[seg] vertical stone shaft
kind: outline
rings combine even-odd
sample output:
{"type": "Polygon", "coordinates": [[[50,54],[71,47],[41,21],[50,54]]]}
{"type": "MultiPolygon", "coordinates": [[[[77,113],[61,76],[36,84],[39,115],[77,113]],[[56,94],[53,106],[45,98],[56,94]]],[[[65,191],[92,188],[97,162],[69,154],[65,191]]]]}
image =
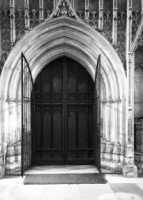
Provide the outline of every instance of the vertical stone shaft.
{"type": "Polygon", "coordinates": [[[85,0],[85,20],[88,20],[89,18],[89,0],[85,0]]]}
{"type": "Polygon", "coordinates": [[[126,64],[127,74],[127,78],[128,86],[127,84],[128,97],[127,106],[128,104],[127,117],[127,121],[128,123],[126,128],[127,130],[127,134],[125,138],[125,145],[126,143],[125,152],[125,163],[122,170],[123,172],[123,176],[128,177],[137,177],[137,168],[134,164],[134,63],[134,54],[133,52],[129,52],[131,51],[132,39],[132,0],[127,0],[127,21],[126,40],[126,64]]]}
{"type": "Polygon", "coordinates": [[[11,47],[15,41],[16,37],[15,22],[15,0],[10,0],[10,28],[11,42],[11,47]]]}
{"type": "Polygon", "coordinates": [[[143,0],[141,0],[141,16],[143,19],[143,0]]]}
{"type": "Polygon", "coordinates": [[[55,9],[57,5],[59,0],[54,0],[54,7],[55,9]]]}
{"type": "Polygon", "coordinates": [[[44,0],[39,0],[39,20],[43,20],[44,18],[44,0]]]}
{"type": "Polygon", "coordinates": [[[29,0],[25,0],[24,8],[25,16],[24,14],[25,20],[25,27],[28,28],[30,27],[30,22],[29,9],[29,0]]]}
{"type": "Polygon", "coordinates": [[[103,0],[99,0],[99,20],[98,27],[101,31],[103,28],[103,0]]]}
{"type": "Polygon", "coordinates": [[[74,0],[72,0],[72,6],[75,11],[75,5],[74,0]]]}
{"type": "Polygon", "coordinates": [[[126,54],[127,60],[126,58],[127,64],[126,62],[127,67],[127,71],[128,85],[128,102],[129,106],[133,107],[132,106],[132,90],[133,90],[132,86],[132,82],[134,77],[132,77],[132,63],[133,65],[132,60],[133,62],[132,56],[130,52],[131,47],[132,43],[132,0],[128,0],[127,3],[127,23],[126,38],[126,54]]]}
{"type": "MultiPolygon", "coordinates": [[[[1,75],[2,65],[1,61],[2,59],[2,30],[1,25],[2,21],[1,16],[1,10],[0,13],[0,73],[1,75]]],[[[1,98],[1,97],[0,96],[0,98],[1,98]]]]}
{"type": "Polygon", "coordinates": [[[1,26],[2,21],[1,16],[1,12],[0,10],[0,62],[1,60],[2,50],[1,39],[2,35],[1,34],[2,33],[1,26]]]}
{"type": "Polygon", "coordinates": [[[117,8],[118,10],[117,4],[117,0],[113,0],[113,23],[112,34],[113,44],[116,45],[117,43],[117,8]]]}

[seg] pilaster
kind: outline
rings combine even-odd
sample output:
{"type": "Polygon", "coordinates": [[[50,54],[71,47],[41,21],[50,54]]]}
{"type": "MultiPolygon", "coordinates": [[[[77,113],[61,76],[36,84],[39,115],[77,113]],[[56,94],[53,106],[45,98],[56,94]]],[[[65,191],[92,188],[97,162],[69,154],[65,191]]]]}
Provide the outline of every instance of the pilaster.
{"type": "MultiPolygon", "coordinates": [[[[1,25],[1,9],[0,12],[0,62],[1,62],[2,50],[2,46],[1,43],[2,45],[1,41],[2,42],[1,38],[2,40],[1,35],[2,37],[1,32],[2,34],[1,25]]],[[[0,74],[1,72],[1,64],[0,65],[0,74]]]]}
{"type": "Polygon", "coordinates": [[[54,0],[54,7],[55,9],[58,3],[58,0],[54,0]]]}
{"type": "Polygon", "coordinates": [[[117,4],[117,0],[113,0],[113,21],[112,36],[112,40],[114,45],[118,44],[117,43],[117,19],[118,21],[117,16],[117,7],[118,9],[117,4]]]}
{"type": "Polygon", "coordinates": [[[3,162],[3,155],[0,150],[0,178],[1,180],[4,176],[5,172],[5,168],[3,162]]]}
{"type": "Polygon", "coordinates": [[[103,0],[99,0],[99,20],[98,27],[101,31],[103,28],[103,0]]]}
{"type": "Polygon", "coordinates": [[[10,24],[11,38],[11,46],[13,46],[14,41],[15,43],[16,37],[16,29],[15,25],[16,27],[15,22],[15,0],[11,0],[10,3],[10,24]]]}
{"type": "Polygon", "coordinates": [[[89,0],[85,0],[85,21],[88,22],[89,18],[89,0]]]}
{"type": "Polygon", "coordinates": [[[127,38],[126,49],[126,63],[128,87],[128,91],[127,112],[127,120],[128,124],[127,131],[126,139],[125,156],[125,162],[123,166],[123,176],[128,177],[137,177],[137,168],[134,164],[134,56],[133,52],[130,52],[131,47],[132,43],[132,0],[128,0],[127,3],[127,29],[126,34],[127,38]]]}
{"type": "Polygon", "coordinates": [[[29,9],[29,0],[25,0],[24,5],[24,9],[25,15],[24,13],[25,23],[25,27],[28,28],[30,27],[30,22],[29,9]]]}
{"type": "Polygon", "coordinates": [[[143,19],[143,0],[141,0],[141,16],[143,19]]]}
{"type": "Polygon", "coordinates": [[[70,3],[73,9],[75,10],[75,4],[74,0],[70,0],[70,3]]]}
{"type": "Polygon", "coordinates": [[[39,0],[39,19],[41,22],[44,18],[44,0],[39,0]]]}

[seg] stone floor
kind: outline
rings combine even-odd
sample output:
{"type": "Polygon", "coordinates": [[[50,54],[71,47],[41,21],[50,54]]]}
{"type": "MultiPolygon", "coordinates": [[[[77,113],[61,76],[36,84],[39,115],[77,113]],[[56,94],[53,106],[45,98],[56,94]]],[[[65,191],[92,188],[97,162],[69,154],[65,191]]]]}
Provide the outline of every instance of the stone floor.
{"type": "MultiPolygon", "coordinates": [[[[24,178],[18,177],[6,177],[0,181],[0,200],[143,200],[143,177],[135,178],[124,178],[121,174],[117,174],[107,173],[105,176],[108,182],[107,184],[91,184],[83,185],[85,184],[75,185],[24,185],[23,182],[24,178]]],[[[68,166],[60,167],[44,167],[43,168],[37,167],[32,169],[27,173],[42,173],[44,170],[44,173],[97,173],[97,170],[92,166],[68,166]]]]}

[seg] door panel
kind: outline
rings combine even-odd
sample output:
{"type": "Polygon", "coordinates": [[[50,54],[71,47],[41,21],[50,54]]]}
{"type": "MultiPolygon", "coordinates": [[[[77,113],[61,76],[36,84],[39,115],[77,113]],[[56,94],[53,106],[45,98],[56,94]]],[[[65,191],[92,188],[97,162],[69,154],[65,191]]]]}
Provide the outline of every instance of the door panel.
{"type": "Polygon", "coordinates": [[[86,117],[87,119],[86,115],[86,111],[84,111],[80,110],[78,114],[78,147],[81,149],[88,148],[88,137],[87,139],[88,135],[87,126],[86,117]]]}
{"type": "Polygon", "coordinates": [[[36,145],[35,143],[36,148],[40,148],[40,141],[39,143],[40,139],[40,134],[42,125],[41,116],[41,110],[37,108],[39,107],[36,107],[36,112],[35,116],[36,120],[35,127],[35,131],[36,145]]]}
{"type": "Polygon", "coordinates": [[[47,147],[50,148],[50,147],[51,141],[50,143],[51,139],[51,122],[52,122],[51,118],[51,114],[48,110],[47,108],[43,114],[43,149],[46,149],[47,147]]]}
{"type": "Polygon", "coordinates": [[[67,144],[68,148],[76,148],[76,125],[77,127],[76,120],[76,112],[73,111],[72,108],[69,108],[68,111],[68,131],[67,129],[68,136],[67,138],[68,142],[67,144]]]}
{"type": "Polygon", "coordinates": [[[80,64],[73,60],[65,57],[63,57],[54,61],[45,67],[43,71],[39,75],[36,80],[35,84],[36,106],[36,131],[35,160],[36,164],[93,164],[94,160],[93,154],[94,150],[93,145],[93,108],[94,84],[89,74],[80,64]]]}

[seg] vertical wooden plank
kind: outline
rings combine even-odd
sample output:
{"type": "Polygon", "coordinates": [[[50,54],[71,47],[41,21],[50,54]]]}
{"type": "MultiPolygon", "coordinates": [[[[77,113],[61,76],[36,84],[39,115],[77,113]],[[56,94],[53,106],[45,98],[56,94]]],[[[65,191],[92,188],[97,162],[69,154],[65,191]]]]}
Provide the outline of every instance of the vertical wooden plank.
{"type": "Polygon", "coordinates": [[[63,136],[64,143],[63,141],[64,146],[64,150],[65,154],[64,157],[64,164],[66,163],[67,159],[67,66],[68,68],[67,63],[68,65],[67,61],[67,58],[64,57],[63,60],[63,132],[64,138],[63,136]]]}
{"type": "MultiPolygon", "coordinates": [[[[79,130],[78,126],[79,122],[78,118],[79,106],[77,102],[76,105],[76,157],[78,160],[78,155],[79,141],[79,133],[78,135],[79,130]]],[[[78,90],[79,78],[79,67],[77,67],[76,70],[76,94],[78,94],[78,90]]]]}

